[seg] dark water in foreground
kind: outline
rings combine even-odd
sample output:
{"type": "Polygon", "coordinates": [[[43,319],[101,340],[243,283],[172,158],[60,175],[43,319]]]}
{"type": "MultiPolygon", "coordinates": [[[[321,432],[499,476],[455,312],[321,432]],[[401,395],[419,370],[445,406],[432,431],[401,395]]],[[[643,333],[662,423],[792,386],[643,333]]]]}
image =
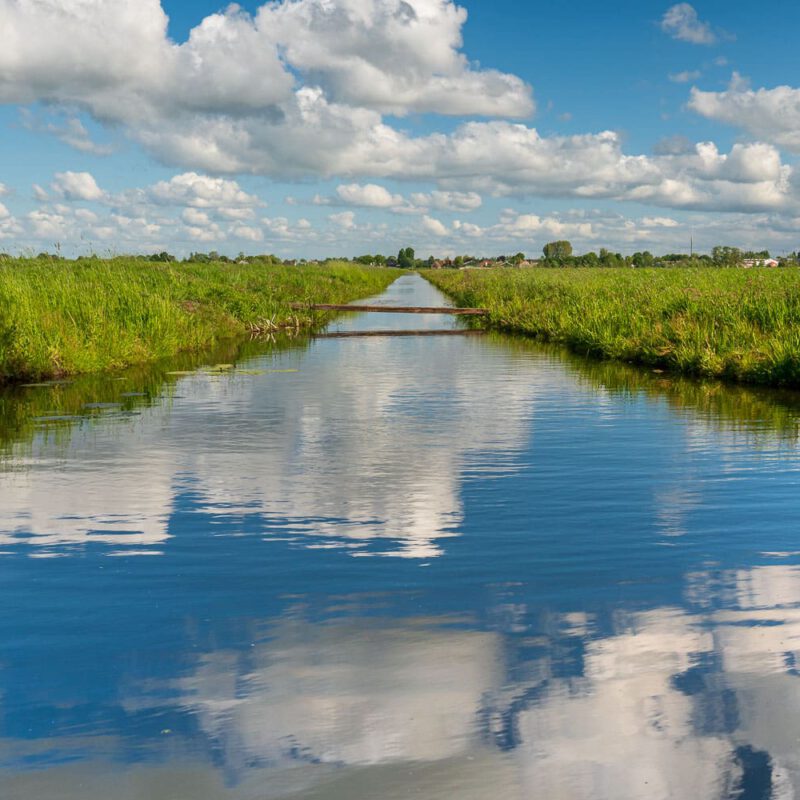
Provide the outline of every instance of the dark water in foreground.
{"type": "MultiPolygon", "coordinates": [[[[797,397],[676,380],[615,365],[593,364],[512,338],[488,337],[331,339],[246,345],[118,376],[0,394],[0,799],[7,800],[477,799],[608,800],[800,797],[800,598],[799,405],[797,397]]],[[[453,320],[376,315],[342,320],[339,327],[444,327],[453,320]]],[[[442,301],[428,285],[409,275],[391,288],[387,302],[426,305],[442,301]]]]}

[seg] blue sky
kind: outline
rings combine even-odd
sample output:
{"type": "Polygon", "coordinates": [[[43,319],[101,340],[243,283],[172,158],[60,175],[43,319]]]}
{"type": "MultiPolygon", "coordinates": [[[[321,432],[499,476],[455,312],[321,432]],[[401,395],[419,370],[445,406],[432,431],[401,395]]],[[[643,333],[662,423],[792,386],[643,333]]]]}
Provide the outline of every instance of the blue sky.
{"type": "Polygon", "coordinates": [[[579,251],[607,247],[624,252],[686,250],[690,235],[700,250],[722,243],[781,252],[800,248],[800,174],[795,167],[800,146],[800,82],[795,65],[800,9],[786,1],[756,4],[623,2],[609,9],[595,3],[535,4],[495,0],[295,0],[224,7],[209,0],[0,0],[0,16],[10,36],[0,52],[0,250],[19,252],[60,249],[68,254],[203,250],[273,252],[291,258],[393,251],[409,243],[422,254],[539,252],[546,241],[568,237],[579,251]]]}

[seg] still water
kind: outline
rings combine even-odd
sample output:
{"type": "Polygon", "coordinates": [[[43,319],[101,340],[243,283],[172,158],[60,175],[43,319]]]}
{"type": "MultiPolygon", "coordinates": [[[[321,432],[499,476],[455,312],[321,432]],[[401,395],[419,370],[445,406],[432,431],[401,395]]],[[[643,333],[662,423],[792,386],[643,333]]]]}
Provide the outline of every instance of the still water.
{"type": "MultiPolygon", "coordinates": [[[[398,798],[594,800],[800,798],[800,523],[797,396],[681,380],[617,365],[592,363],[515,338],[491,337],[332,338],[240,344],[115,376],[0,393],[0,797],[4,800],[394,800],[398,798]]],[[[351,315],[330,329],[451,327],[458,320],[404,315],[351,315]]],[[[435,305],[447,302],[418,276],[406,276],[378,300],[391,305],[435,305]]]]}

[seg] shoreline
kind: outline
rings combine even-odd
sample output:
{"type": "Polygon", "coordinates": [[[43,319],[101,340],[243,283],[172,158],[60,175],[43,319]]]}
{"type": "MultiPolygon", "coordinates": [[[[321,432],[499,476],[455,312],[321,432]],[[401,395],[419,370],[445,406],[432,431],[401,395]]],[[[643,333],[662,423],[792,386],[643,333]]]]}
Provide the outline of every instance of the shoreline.
{"type": "Polygon", "coordinates": [[[107,260],[53,261],[42,259],[17,259],[0,262],[0,386],[119,369],[209,347],[224,340],[248,334],[258,336],[289,329],[314,331],[334,315],[315,312],[300,312],[290,307],[291,302],[322,303],[345,303],[380,293],[399,276],[396,270],[334,262],[327,265],[299,266],[218,263],[200,264],[156,264],[131,257],[107,260]]]}
{"type": "Polygon", "coordinates": [[[800,270],[789,268],[778,271],[755,272],[734,268],[692,270],[676,269],[501,268],[478,271],[451,270],[423,271],[423,277],[457,303],[489,308],[489,315],[470,324],[563,346],[573,353],[593,359],[615,361],[674,374],[738,384],[793,389],[800,389],[800,270]]]}

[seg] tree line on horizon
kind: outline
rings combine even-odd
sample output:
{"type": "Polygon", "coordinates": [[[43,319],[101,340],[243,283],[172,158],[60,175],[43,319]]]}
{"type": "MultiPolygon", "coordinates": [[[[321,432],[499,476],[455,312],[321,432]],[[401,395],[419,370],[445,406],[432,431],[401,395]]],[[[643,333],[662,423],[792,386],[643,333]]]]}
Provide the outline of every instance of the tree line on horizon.
{"type": "MultiPolygon", "coordinates": [[[[454,268],[491,263],[499,265],[518,266],[522,264],[532,264],[545,267],[621,267],[645,268],[679,266],[694,267],[730,267],[739,266],[746,260],[763,260],[771,258],[769,250],[753,251],[730,246],[716,245],[709,254],[681,253],[670,253],[656,255],[646,250],[627,255],[604,248],[578,255],[574,255],[572,244],[567,240],[558,240],[544,245],[541,258],[530,261],[522,251],[513,255],[479,256],[466,254],[440,259],[430,255],[427,259],[417,259],[412,248],[401,248],[397,258],[367,254],[356,257],[354,261],[367,265],[395,266],[410,269],[438,266],[454,268]]],[[[777,259],[788,264],[800,263],[800,250],[777,259]]]]}
{"type": "MultiPolygon", "coordinates": [[[[425,259],[417,258],[413,247],[400,248],[397,257],[380,254],[366,254],[354,257],[341,256],[318,259],[285,259],[273,254],[249,255],[241,252],[235,257],[229,257],[216,251],[205,252],[193,252],[181,259],[166,251],[147,255],[119,256],[157,263],[238,263],[276,265],[324,264],[334,262],[350,261],[364,265],[385,266],[411,270],[435,267],[459,268],[488,264],[503,266],[533,265],[545,267],[626,267],[641,268],[664,267],[740,267],[745,260],[762,260],[771,258],[769,250],[754,251],[721,245],[713,247],[710,254],[682,253],[670,253],[656,255],[646,250],[627,255],[604,248],[576,255],[569,240],[557,240],[544,245],[540,259],[528,259],[522,251],[512,255],[479,256],[466,254],[440,258],[431,255],[425,259]]],[[[800,249],[777,259],[782,265],[800,264],[800,249]]],[[[59,261],[69,260],[60,254],[60,249],[54,254],[43,252],[29,258],[59,261]]],[[[17,260],[9,254],[0,252],[0,260],[17,260]]],[[[77,257],[77,261],[100,258],[96,255],[77,257]]]]}

